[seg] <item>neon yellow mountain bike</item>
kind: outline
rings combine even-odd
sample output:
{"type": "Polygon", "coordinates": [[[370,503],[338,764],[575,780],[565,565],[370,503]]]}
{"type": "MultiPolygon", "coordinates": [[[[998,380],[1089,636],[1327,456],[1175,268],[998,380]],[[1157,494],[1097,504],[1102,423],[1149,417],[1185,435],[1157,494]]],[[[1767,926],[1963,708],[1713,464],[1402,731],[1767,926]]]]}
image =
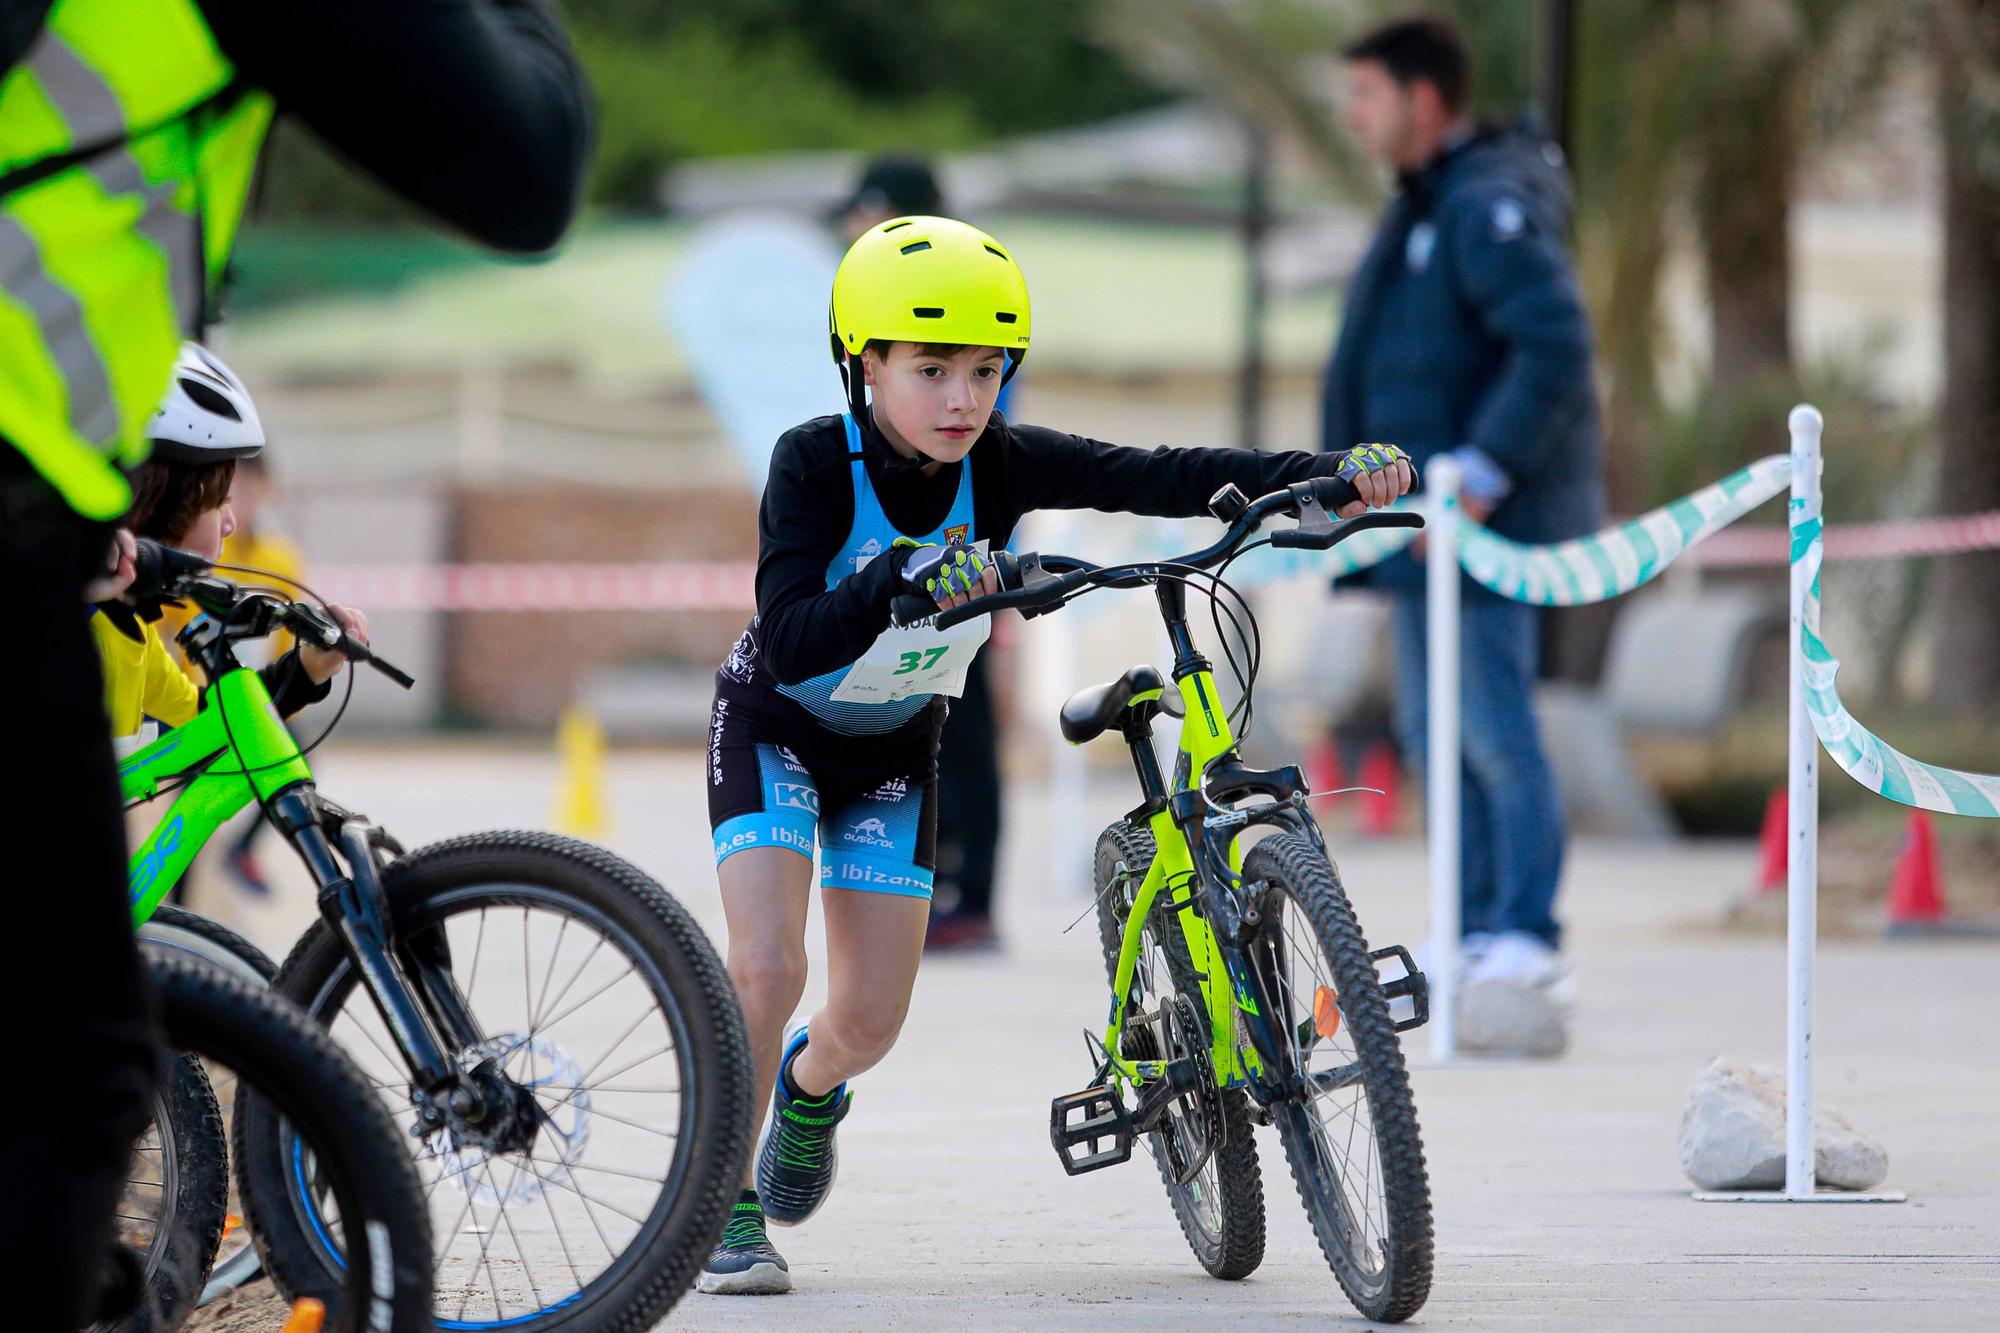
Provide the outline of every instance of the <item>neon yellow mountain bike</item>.
{"type": "MultiPolygon", "coordinates": [[[[1115,730],[1129,745],[1143,800],[1097,840],[1095,867],[1096,911],[1112,993],[1103,1036],[1085,1031],[1096,1066],[1086,1089],[1054,1099],[1050,1137],[1066,1171],[1074,1175],[1124,1162],[1144,1135],[1191,1249],[1212,1276],[1241,1279],[1263,1260],[1265,1222],[1253,1124],[1275,1126],[1322,1253],[1353,1305],[1373,1320],[1403,1321],[1423,1305],[1430,1289],[1433,1243],[1427,1169],[1397,1033],[1427,1020],[1428,986],[1403,947],[1370,950],[1307,802],[1309,789],[1300,767],[1252,770],[1241,760],[1234,723],[1248,725],[1257,667],[1257,630],[1248,605],[1221,577],[1234,557],[1262,545],[1323,550],[1366,528],[1422,525],[1416,514],[1375,512],[1337,523],[1331,511],[1356,498],[1350,484],[1326,477],[1248,502],[1232,485],[1210,502],[1229,530],[1209,548],[1173,560],[1104,567],[1050,554],[1001,558],[1004,591],[936,615],[940,628],[1007,607],[1036,617],[1096,588],[1152,586],[1174,655],[1170,678],[1146,665],[1076,694],[1061,710],[1062,735],[1079,745],[1115,730]],[[1187,588],[1207,593],[1243,702],[1225,715],[1210,662],[1197,650],[1187,617],[1187,588]],[[1162,775],[1151,727],[1161,714],[1182,720],[1172,781],[1162,775]],[[1262,542],[1249,540],[1274,515],[1299,519],[1262,542]],[[1395,1022],[1390,1001],[1408,999],[1413,1016],[1395,1022]],[[1233,621],[1241,663],[1220,626],[1233,621]],[[1398,974],[1385,982],[1376,968],[1393,960],[1398,974]],[[1250,830],[1269,831],[1245,849],[1250,830]]],[[[936,609],[919,598],[899,599],[896,619],[906,624],[936,609]]]]}
{"type": "MultiPolygon", "coordinates": [[[[172,795],[172,804],[128,863],[133,923],[144,928],[220,826],[252,803],[297,854],[316,888],[319,916],[278,970],[235,936],[182,912],[167,922],[185,952],[212,945],[325,1027],[375,1086],[416,1163],[435,1238],[433,1314],[438,1327],[528,1333],[630,1333],[654,1327],[690,1285],[733,1208],[750,1145],[751,1070],[739,1006],[722,964],[692,916],[658,884],[608,850],[534,831],[479,833],[408,851],[385,829],[324,795],[258,673],[241,666],[235,647],[283,628],[409,685],[410,680],[313,605],[215,576],[199,557],[141,542],[141,592],[185,599],[205,613],[178,636],[208,680],[197,716],[124,759],[118,773],[128,803],[172,795]]],[[[266,1104],[239,1105],[231,1138],[237,1180],[262,1266],[288,1294],[339,1292],[350,1262],[335,1195],[300,1133],[266,1104]]]]}

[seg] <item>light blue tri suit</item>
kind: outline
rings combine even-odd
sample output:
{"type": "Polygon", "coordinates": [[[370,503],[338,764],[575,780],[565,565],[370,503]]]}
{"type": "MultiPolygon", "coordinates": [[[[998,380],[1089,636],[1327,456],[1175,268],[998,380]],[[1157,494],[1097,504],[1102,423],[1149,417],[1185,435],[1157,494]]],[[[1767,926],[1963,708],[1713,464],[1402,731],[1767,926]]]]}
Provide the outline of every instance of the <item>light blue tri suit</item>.
{"type": "MultiPolygon", "coordinates": [[[[817,834],[822,885],[926,898],[931,894],[935,855],[935,723],[924,720],[938,696],[924,693],[889,702],[846,702],[832,698],[852,664],[808,680],[775,686],[775,692],[807,713],[815,726],[773,729],[790,709],[759,709],[758,690],[732,677],[727,666],[720,675],[710,740],[710,801],[716,863],[752,847],[778,846],[811,858],[817,834]]],[[[903,533],[889,521],[868,475],[859,428],[850,415],[844,419],[854,500],[852,527],[825,574],[828,590],[889,550],[899,536],[941,545],[954,536],[975,542],[972,467],[961,464],[958,488],[945,518],[930,533],[903,533]]]]}

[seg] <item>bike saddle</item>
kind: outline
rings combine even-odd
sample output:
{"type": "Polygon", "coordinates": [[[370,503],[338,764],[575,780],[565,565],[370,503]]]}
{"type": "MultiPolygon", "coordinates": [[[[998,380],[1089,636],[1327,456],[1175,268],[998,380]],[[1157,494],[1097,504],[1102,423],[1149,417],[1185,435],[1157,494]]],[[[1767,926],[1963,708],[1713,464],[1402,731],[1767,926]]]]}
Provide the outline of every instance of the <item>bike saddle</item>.
{"type": "Polygon", "coordinates": [[[1074,745],[1083,745],[1117,724],[1136,696],[1159,691],[1158,706],[1172,716],[1180,716],[1182,711],[1179,698],[1155,667],[1140,665],[1129,669],[1116,680],[1088,687],[1075,694],[1063,705],[1060,715],[1060,729],[1065,740],[1074,745]]]}

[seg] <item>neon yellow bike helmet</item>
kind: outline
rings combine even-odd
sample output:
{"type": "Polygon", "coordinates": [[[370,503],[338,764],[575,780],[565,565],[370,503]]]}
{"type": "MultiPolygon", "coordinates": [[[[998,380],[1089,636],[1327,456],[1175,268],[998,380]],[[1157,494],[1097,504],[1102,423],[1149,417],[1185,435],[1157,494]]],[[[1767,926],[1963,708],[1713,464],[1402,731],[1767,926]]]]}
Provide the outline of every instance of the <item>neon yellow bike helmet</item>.
{"type": "Polygon", "coordinates": [[[849,364],[872,340],[1000,347],[1007,355],[1006,377],[1010,377],[1026,355],[1031,333],[1030,302],[1024,275],[1010,253],[986,232],[959,221],[933,216],[908,216],[887,220],[866,232],[849,248],[834,277],[830,315],[832,353],[849,383],[849,399],[859,406],[861,376],[849,373],[849,364]]]}

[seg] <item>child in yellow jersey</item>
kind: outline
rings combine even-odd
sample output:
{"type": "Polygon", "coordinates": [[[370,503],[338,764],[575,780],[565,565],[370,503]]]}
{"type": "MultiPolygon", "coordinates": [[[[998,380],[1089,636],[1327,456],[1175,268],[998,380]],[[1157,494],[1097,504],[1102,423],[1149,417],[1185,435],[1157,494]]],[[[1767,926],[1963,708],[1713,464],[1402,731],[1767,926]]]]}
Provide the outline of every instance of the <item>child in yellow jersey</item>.
{"type": "MultiPolygon", "coordinates": [[[[134,502],[125,524],[132,532],[217,560],[235,524],[230,498],[237,463],[260,452],[265,442],[261,424],[243,384],[212,354],[192,343],[185,345],[165,400],[151,423],[152,456],[133,478],[134,502]]],[[[92,627],[104,668],[106,704],[115,745],[123,754],[150,741],[153,722],[178,727],[192,718],[199,708],[199,690],[168,651],[156,625],[124,601],[114,598],[95,605],[92,627]]],[[[288,715],[326,696],[329,681],[345,660],[338,653],[308,646],[293,649],[260,672],[281,715],[288,715]]],[[[333,605],[329,610],[355,638],[366,641],[366,617],[348,608],[333,605]]]]}

